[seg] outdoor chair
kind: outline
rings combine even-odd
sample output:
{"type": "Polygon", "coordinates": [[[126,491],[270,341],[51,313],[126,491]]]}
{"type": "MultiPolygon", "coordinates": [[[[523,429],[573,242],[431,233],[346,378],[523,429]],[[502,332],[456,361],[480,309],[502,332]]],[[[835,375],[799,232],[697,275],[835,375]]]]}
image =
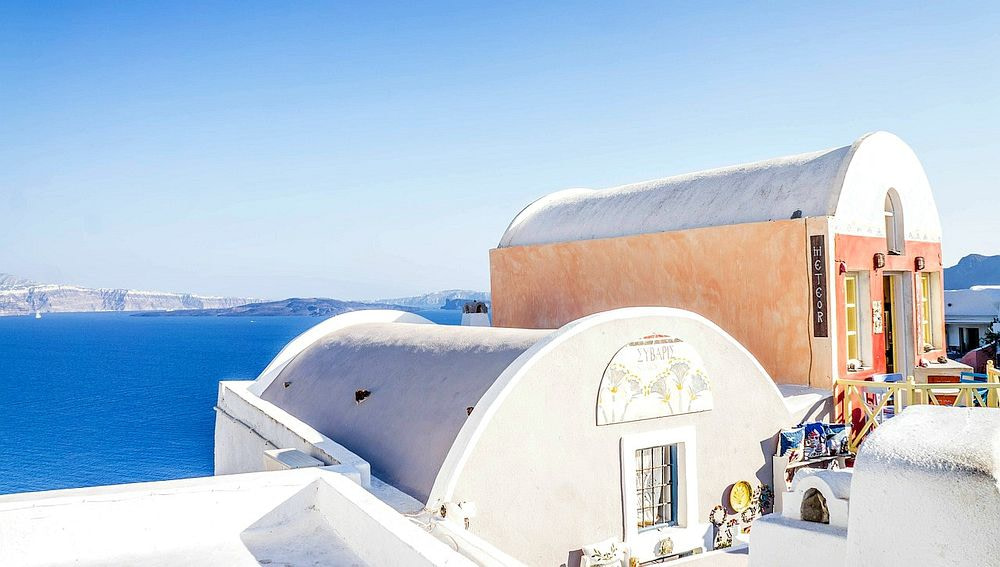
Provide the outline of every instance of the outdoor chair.
{"type": "MultiPolygon", "coordinates": [[[[893,401],[894,394],[889,394],[889,388],[873,386],[867,390],[872,397],[872,407],[878,407],[882,402],[885,396],[889,396],[889,400],[887,401],[877,417],[879,422],[889,418],[894,417],[895,413],[894,400],[893,401]]],[[[900,373],[894,373],[890,374],[874,374],[871,378],[872,382],[893,383],[903,382],[905,377],[900,373]]]]}
{"type": "MultiPolygon", "coordinates": [[[[986,383],[989,377],[985,374],[969,372],[962,372],[960,375],[960,383],[986,383]]],[[[982,399],[982,402],[974,396],[971,397],[971,405],[978,407],[982,407],[987,400],[989,389],[984,387],[976,390],[978,397],[982,399]]]]}

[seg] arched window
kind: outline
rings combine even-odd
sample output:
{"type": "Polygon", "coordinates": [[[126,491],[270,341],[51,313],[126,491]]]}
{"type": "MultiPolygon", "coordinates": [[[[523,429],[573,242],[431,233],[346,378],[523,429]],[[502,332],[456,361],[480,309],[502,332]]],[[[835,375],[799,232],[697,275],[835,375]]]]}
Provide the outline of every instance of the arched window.
{"type": "Polygon", "coordinates": [[[885,216],[886,240],[888,253],[892,255],[899,255],[904,253],[905,235],[903,221],[903,209],[900,202],[899,196],[895,189],[891,189],[886,193],[884,214],[885,216]]]}

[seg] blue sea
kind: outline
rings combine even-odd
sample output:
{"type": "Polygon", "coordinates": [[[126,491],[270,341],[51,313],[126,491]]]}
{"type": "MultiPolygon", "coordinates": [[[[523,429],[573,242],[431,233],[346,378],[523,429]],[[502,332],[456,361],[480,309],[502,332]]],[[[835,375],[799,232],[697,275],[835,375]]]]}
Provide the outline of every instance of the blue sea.
{"type": "MultiPolygon", "coordinates": [[[[48,314],[37,320],[32,317],[0,317],[0,434],[3,444],[0,454],[0,494],[211,475],[213,471],[214,408],[219,380],[252,380],[287,342],[322,319],[306,317],[136,317],[121,313],[103,314],[48,314]]],[[[457,311],[428,311],[421,314],[439,323],[458,324],[462,314],[457,311]]]]}

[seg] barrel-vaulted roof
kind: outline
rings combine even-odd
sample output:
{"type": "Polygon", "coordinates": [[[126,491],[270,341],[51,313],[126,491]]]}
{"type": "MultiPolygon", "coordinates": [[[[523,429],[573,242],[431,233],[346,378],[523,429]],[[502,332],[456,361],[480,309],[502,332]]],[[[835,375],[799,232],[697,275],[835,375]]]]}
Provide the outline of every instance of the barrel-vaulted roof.
{"type": "Polygon", "coordinates": [[[888,132],[875,132],[843,147],[631,184],[602,190],[572,189],[552,193],[533,202],[513,219],[500,241],[499,248],[594,239],[804,217],[833,217],[837,232],[867,236],[884,236],[884,204],[887,190],[896,189],[905,210],[907,240],[939,241],[940,225],[929,185],[918,159],[904,142],[888,132]]]}
{"type": "Polygon", "coordinates": [[[451,445],[482,396],[513,361],[552,331],[457,326],[381,321],[342,326],[312,340],[286,364],[262,392],[261,396],[368,461],[374,475],[425,502],[451,445]]]}

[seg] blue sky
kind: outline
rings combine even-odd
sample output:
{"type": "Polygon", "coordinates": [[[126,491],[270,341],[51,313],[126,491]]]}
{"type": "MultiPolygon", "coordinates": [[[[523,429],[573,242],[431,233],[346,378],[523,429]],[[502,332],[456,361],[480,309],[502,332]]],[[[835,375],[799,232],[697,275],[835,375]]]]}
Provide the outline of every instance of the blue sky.
{"type": "Polygon", "coordinates": [[[869,130],[891,130],[915,148],[932,182],[944,226],[946,264],[970,252],[1000,254],[997,214],[1000,147],[1000,7],[996,4],[767,3],[753,8],[737,3],[328,3],[78,3],[0,2],[0,270],[43,281],[265,297],[310,296],[371,298],[457,287],[488,289],[488,254],[515,213],[540,195],[570,186],[601,187],[846,144],[869,130]]]}

